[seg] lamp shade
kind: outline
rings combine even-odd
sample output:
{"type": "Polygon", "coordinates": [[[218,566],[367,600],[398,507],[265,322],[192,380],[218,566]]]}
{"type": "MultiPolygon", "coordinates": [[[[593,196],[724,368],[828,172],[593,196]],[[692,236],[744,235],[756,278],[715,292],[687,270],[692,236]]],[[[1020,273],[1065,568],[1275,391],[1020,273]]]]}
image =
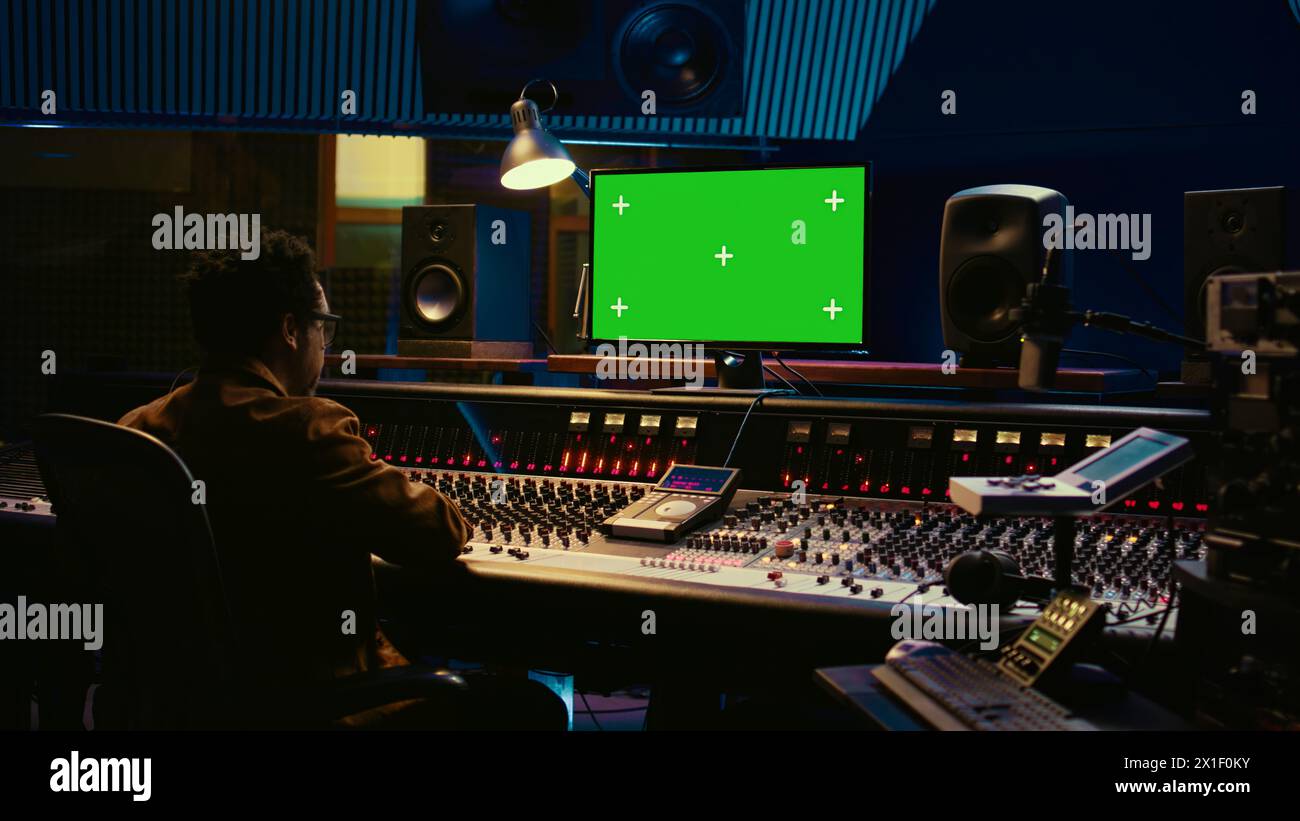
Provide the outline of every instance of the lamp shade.
{"type": "Polygon", "coordinates": [[[539,110],[533,101],[521,98],[511,105],[510,113],[514,134],[503,155],[500,170],[500,177],[503,187],[519,190],[542,188],[564,180],[574,173],[576,166],[563,144],[541,125],[539,110]]]}

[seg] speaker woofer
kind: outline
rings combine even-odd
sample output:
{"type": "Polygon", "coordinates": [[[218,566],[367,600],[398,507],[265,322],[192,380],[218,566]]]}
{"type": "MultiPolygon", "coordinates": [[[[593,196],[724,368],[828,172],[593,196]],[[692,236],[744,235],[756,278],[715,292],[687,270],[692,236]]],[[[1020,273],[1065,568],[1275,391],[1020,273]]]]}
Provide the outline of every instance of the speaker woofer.
{"type": "Polygon", "coordinates": [[[466,302],[466,291],[464,279],[458,270],[444,262],[430,262],[421,267],[410,277],[407,294],[412,316],[428,329],[435,329],[454,323],[464,310],[466,302]]]}
{"type": "Polygon", "coordinates": [[[704,9],[686,4],[666,3],[647,7],[636,13],[624,24],[615,57],[615,64],[626,91],[631,98],[639,98],[643,90],[654,90],[658,104],[666,106],[688,106],[707,98],[720,83],[733,50],[721,25],[704,9]]]}
{"type": "Polygon", "coordinates": [[[1014,267],[1007,261],[997,256],[981,255],[970,259],[961,264],[953,274],[948,286],[947,300],[953,324],[963,333],[980,342],[998,342],[1013,334],[1018,325],[1011,317],[1011,310],[1020,305],[1024,292],[1024,282],[1014,267]]]}

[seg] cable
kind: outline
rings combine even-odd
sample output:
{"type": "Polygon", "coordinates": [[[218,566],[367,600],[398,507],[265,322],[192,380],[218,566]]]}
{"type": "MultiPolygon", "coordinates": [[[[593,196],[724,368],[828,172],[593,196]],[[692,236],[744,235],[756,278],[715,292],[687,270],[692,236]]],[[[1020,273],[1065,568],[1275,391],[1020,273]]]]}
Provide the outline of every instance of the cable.
{"type": "Polygon", "coordinates": [[[756,396],[749,406],[742,421],[728,453],[727,458],[722,467],[729,467],[731,459],[738,444],[748,419],[755,408],[763,399],[772,394],[768,393],[763,393],[756,396]]]}
{"type": "Polygon", "coordinates": [[[1136,321],[1125,315],[1109,312],[1086,310],[1081,313],[1073,312],[1068,316],[1086,327],[1097,327],[1123,334],[1130,334],[1179,345],[1197,352],[1203,352],[1208,348],[1205,341],[1168,331],[1146,322],[1136,321]]]}
{"type": "Polygon", "coordinates": [[[1108,248],[1106,250],[1113,254],[1122,264],[1123,270],[1132,277],[1153,301],[1176,323],[1184,321],[1182,315],[1175,312],[1172,308],[1146,280],[1137,270],[1129,265],[1128,261],[1118,249],[1108,248]]]}
{"type": "Polygon", "coordinates": [[[532,324],[541,336],[551,353],[555,354],[559,354],[558,350],[552,342],[549,337],[539,323],[533,320],[532,324]]]}
{"type": "Polygon", "coordinates": [[[1108,352],[1068,348],[1062,348],[1060,353],[1088,356],[1104,357],[1119,360],[1127,363],[1140,371],[1151,380],[1153,389],[1159,385],[1159,370],[1148,369],[1132,358],[1122,355],[1108,352]]]}
{"type": "Polygon", "coordinates": [[[1133,617],[1106,625],[1108,627],[1116,627],[1125,625],[1140,621],[1146,620],[1158,614],[1166,614],[1171,610],[1176,610],[1177,606],[1172,605],[1161,611],[1148,611],[1133,617]]]}
{"type": "Polygon", "coordinates": [[[772,356],[779,365],[793,374],[801,380],[819,396],[824,396],[820,389],[813,383],[792,367],[783,361],[779,354],[774,352],[772,356]]]}
{"type": "Polygon", "coordinates": [[[191,366],[179,371],[170,386],[168,392],[169,393],[175,390],[177,384],[185,373],[197,370],[199,366],[191,366]]]}
{"type": "Polygon", "coordinates": [[[762,367],[766,371],[777,378],[787,386],[792,391],[799,396],[799,392],[794,385],[766,364],[764,363],[762,367]]]}
{"type": "Polygon", "coordinates": [[[578,691],[584,706],[586,714],[590,716],[598,731],[603,731],[604,729],[588,704],[585,691],[578,691]]]}

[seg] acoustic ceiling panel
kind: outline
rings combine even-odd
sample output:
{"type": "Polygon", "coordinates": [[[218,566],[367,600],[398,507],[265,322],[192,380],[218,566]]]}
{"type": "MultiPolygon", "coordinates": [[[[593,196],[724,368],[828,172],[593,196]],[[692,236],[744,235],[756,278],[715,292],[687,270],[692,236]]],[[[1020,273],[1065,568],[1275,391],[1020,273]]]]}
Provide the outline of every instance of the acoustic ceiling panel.
{"type": "MultiPolygon", "coordinates": [[[[509,132],[508,116],[424,112],[416,40],[417,0],[6,0],[0,3],[0,115],[8,121],[186,128],[235,128],[442,135],[509,132]],[[55,91],[56,115],[41,115],[44,90],[55,91]],[[355,114],[340,113],[343,92],[355,92],[355,114]]],[[[616,141],[684,135],[700,138],[853,140],[936,0],[750,0],[746,8],[745,115],[729,118],[573,116],[557,110],[547,121],[556,132],[606,135],[616,141]]]]}

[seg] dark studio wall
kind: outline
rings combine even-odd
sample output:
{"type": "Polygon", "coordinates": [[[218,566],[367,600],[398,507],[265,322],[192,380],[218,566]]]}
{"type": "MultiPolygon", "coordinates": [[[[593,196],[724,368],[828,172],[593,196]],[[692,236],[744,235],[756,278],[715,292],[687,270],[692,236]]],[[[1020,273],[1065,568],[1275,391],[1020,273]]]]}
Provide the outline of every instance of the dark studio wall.
{"type": "Polygon", "coordinates": [[[6,227],[0,233],[0,438],[43,409],[47,395],[60,374],[91,367],[173,372],[198,364],[180,275],[188,264],[189,252],[154,250],[152,216],[182,206],[186,213],[261,213],[262,226],[283,228],[314,239],[316,227],[317,138],[310,135],[245,134],[225,132],[140,132],[80,129],[0,129],[0,221],[6,227]],[[42,352],[55,351],[56,374],[42,374],[42,352]]]}
{"type": "MultiPolygon", "coordinates": [[[[1286,0],[1231,3],[1189,0],[1175,4],[1139,2],[1040,3],[1016,0],[994,4],[939,1],[916,37],[857,140],[852,143],[783,144],[780,162],[872,160],[875,165],[871,351],[876,359],[937,361],[943,348],[939,324],[938,255],[943,204],[950,195],[968,187],[1000,183],[1037,184],[1062,191],[1079,212],[1152,214],[1152,251],[1145,262],[1101,250],[1075,252],[1075,302],[1080,306],[1119,312],[1179,331],[1183,322],[1183,191],[1277,185],[1289,187],[1285,219],[1289,267],[1300,265],[1300,157],[1300,24],[1286,0]],[[956,91],[957,115],[945,117],[940,109],[942,91],[956,91]],[[1257,93],[1257,115],[1241,114],[1243,88],[1257,93]],[[1140,275],[1159,300],[1136,282],[1140,275]]],[[[1117,352],[1176,374],[1181,354],[1177,348],[1093,329],[1077,329],[1069,340],[1072,347],[1117,352]]],[[[1079,359],[1079,363],[1105,364],[1105,360],[1079,359]]]]}

